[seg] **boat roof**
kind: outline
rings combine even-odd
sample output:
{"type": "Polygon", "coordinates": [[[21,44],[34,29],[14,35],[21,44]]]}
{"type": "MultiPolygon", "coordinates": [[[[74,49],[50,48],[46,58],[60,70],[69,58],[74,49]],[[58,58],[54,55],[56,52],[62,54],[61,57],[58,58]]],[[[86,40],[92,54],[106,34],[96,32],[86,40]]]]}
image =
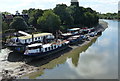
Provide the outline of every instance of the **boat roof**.
{"type": "Polygon", "coordinates": [[[77,38],[81,36],[79,35],[75,35],[77,36],[72,36],[73,38],[77,38]]]}
{"type": "Polygon", "coordinates": [[[64,33],[61,35],[66,36],[73,35],[70,33],[64,33]]]}
{"type": "Polygon", "coordinates": [[[36,43],[34,44],[29,45],[26,47],[32,47],[41,46],[43,44],[41,43],[36,43]]]}
{"type": "Polygon", "coordinates": [[[51,44],[45,44],[44,43],[43,48],[46,48],[51,46],[51,44]]]}
{"type": "Polygon", "coordinates": [[[73,31],[80,30],[80,28],[71,28],[73,29],[68,29],[68,31],[73,31]]]}
{"type": "MultiPolygon", "coordinates": [[[[49,35],[53,34],[51,33],[40,33],[38,34],[33,34],[34,37],[39,37],[49,35]]],[[[32,38],[32,35],[28,36],[24,36],[18,37],[18,38],[23,40],[32,38]]]]}
{"type": "Polygon", "coordinates": [[[40,43],[36,43],[26,46],[29,47],[33,47],[42,46],[44,48],[50,47],[52,45],[56,45],[64,43],[68,43],[70,42],[65,40],[60,43],[56,43],[54,44],[52,43],[44,44],[40,43]]]}

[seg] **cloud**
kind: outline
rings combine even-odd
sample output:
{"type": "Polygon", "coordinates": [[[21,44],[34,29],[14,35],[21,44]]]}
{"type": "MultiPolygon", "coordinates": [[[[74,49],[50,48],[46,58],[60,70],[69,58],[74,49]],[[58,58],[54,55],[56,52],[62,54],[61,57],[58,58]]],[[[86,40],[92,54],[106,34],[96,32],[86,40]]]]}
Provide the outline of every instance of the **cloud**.
{"type": "Polygon", "coordinates": [[[70,68],[74,70],[72,71],[74,71],[80,76],[80,80],[81,78],[84,79],[115,79],[119,76],[117,76],[118,69],[116,65],[117,63],[115,62],[119,61],[116,59],[118,57],[117,56],[113,57],[115,56],[111,56],[112,54],[109,50],[101,51],[103,52],[99,52],[98,53],[99,49],[94,51],[91,50],[94,48],[89,48],[86,52],[81,54],[80,58],[78,63],[79,63],[77,67],[74,67],[74,66],[71,61],[72,60],[67,60],[67,64],[68,63],[70,68]],[[112,58],[117,60],[111,60],[112,58]]]}

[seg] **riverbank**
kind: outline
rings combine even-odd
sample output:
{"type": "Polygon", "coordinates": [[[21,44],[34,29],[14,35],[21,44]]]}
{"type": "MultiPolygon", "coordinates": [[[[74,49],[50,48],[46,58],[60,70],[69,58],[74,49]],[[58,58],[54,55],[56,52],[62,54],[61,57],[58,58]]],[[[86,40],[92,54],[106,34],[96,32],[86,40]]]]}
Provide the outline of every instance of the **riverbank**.
{"type": "MultiPolygon", "coordinates": [[[[76,46],[71,46],[71,48],[68,48],[65,52],[61,53],[63,54],[57,54],[57,56],[54,56],[54,59],[51,55],[52,58],[49,58],[50,56],[43,58],[39,60],[40,62],[40,63],[38,66],[37,64],[31,65],[34,63],[30,64],[32,63],[26,63],[19,60],[20,59],[15,60],[11,59],[10,54],[9,55],[8,57],[8,53],[9,53],[11,52],[6,50],[9,50],[7,49],[3,50],[5,51],[1,51],[3,52],[7,51],[3,56],[0,57],[4,57],[2,58],[4,59],[0,60],[0,63],[2,67],[0,67],[0,71],[1,73],[0,73],[1,75],[0,75],[2,79],[2,75],[3,74],[5,74],[6,71],[8,71],[7,74],[8,75],[10,74],[13,78],[13,76],[19,78],[24,75],[35,72],[44,70],[44,68],[45,70],[47,65],[48,66],[47,63],[52,60],[61,56],[62,55],[62,57],[64,57],[64,53],[67,52],[72,52],[72,49],[74,49],[74,50],[79,47],[82,47],[86,45],[92,41],[94,39],[98,37],[99,36],[94,36],[96,37],[92,37],[88,38],[90,39],[90,41],[86,41],[81,44],[75,45],[76,46]],[[6,69],[4,70],[2,69],[6,69]],[[2,74],[2,70],[3,72],[2,74]],[[48,61],[45,61],[46,60],[48,61]]],[[[99,30],[104,31],[107,27],[107,23],[103,21],[98,22],[100,23],[96,28],[97,32],[99,30]]],[[[48,68],[52,67],[50,66],[48,67],[47,68],[48,68]]],[[[8,76],[3,77],[5,78],[8,76]]],[[[19,54],[18,57],[20,56],[19,54]]],[[[36,61],[35,63],[37,63],[36,61]]]]}

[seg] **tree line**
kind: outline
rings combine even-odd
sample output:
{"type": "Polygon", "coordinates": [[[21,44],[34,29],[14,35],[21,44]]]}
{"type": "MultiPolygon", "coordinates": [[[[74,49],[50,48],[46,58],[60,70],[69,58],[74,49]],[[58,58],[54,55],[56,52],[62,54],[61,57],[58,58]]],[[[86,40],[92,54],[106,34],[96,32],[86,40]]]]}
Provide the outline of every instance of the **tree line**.
{"type": "MultiPolygon", "coordinates": [[[[40,9],[31,8],[27,10],[23,10],[22,13],[23,14],[28,14],[29,18],[28,19],[24,19],[24,18],[18,16],[13,18],[13,20],[9,23],[8,23],[5,21],[2,22],[2,27],[4,32],[5,31],[9,29],[14,29],[15,31],[22,30],[22,31],[27,30],[31,28],[36,29],[41,32],[50,32],[54,33],[58,30],[60,30],[64,31],[69,28],[76,27],[92,27],[97,25],[98,23],[99,17],[96,11],[95,11],[90,8],[79,7],[74,5],[70,6],[68,6],[65,4],[57,4],[55,8],[53,9],[48,9],[44,10],[40,9]]],[[[3,12],[3,14],[10,14],[7,12],[3,12]]]]}
{"type": "Polygon", "coordinates": [[[120,21],[120,12],[119,14],[117,13],[109,13],[103,14],[99,13],[99,18],[102,19],[119,19],[120,21]]]}

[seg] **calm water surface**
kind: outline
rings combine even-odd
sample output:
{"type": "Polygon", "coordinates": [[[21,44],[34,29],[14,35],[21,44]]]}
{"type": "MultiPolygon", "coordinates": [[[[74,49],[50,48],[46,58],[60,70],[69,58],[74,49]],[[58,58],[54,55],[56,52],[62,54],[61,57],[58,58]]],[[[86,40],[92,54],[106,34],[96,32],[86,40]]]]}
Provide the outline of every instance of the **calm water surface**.
{"type": "Polygon", "coordinates": [[[73,52],[66,53],[63,55],[51,61],[45,65],[44,66],[45,68],[47,67],[48,69],[45,69],[43,71],[38,72],[27,75],[27,77],[22,77],[25,78],[42,79],[117,79],[118,77],[118,30],[118,21],[108,20],[103,20],[106,21],[108,24],[108,28],[103,32],[102,36],[98,37],[97,39],[93,39],[90,43],[82,47],[79,47],[72,51],[73,52]]]}

